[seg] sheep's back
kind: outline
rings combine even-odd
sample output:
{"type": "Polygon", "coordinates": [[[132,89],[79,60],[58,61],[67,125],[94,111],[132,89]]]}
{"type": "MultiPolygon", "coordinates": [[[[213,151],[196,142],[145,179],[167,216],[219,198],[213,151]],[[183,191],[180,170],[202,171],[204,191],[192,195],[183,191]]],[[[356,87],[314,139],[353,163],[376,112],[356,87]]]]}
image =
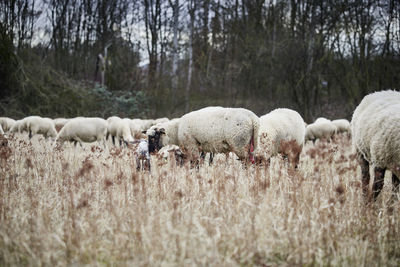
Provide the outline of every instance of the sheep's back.
{"type": "Polygon", "coordinates": [[[350,126],[353,140],[353,145],[358,153],[361,153],[366,160],[371,160],[371,144],[373,138],[377,139],[386,135],[380,130],[384,129],[383,124],[391,119],[390,113],[396,114],[396,110],[389,107],[400,103],[400,93],[393,91],[383,91],[368,95],[364,98],[354,112],[350,126]]]}
{"type": "Polygon", "coordinates": [[[253,113],[245,109],[236,108],[209,107],[200,110],[194,111],[183,116],[180,120],[178,131],[178,137],[180,144],[184,146],[188,138],[193,138],[199,143],[204,151],[211,152],[218,152],[225,153],[230,151],[229,142],[234,142],[236,147],[241,147],[247,145],[253,133],[253,120],[258,117],[253,113]]]}

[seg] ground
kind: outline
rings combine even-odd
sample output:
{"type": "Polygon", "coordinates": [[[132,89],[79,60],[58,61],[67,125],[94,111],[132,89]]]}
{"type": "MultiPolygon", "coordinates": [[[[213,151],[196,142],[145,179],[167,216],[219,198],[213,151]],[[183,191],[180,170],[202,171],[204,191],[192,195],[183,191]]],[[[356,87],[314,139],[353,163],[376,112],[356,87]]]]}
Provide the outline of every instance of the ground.
{"type": "Polygon", "coordinates": [[[308,143],[303,150],[298,170],[291,169],[286,160],[279,157],[272,159],[269,166],[244,164],[232,157],[217,156],[211,166],[203,164],[198,168],[190,168],[189,162],[179,168],[172,159],[167,161],[152,157],[152,172],[136,171],[134,149],[105,147],[100,143],[75,147],[71,145],[54,148],[52,142],[36,136],[30,141],[26,136],[18,135],[10,138],[8,145],[0,148],[0,265],[101,265],[158,266],[162,265],[187,266],[195,265],[208,266],[330,265],[337,266],[389,265],[396,266],[400,260],[400,207],[399,194],[391,194],[390,172],[386,176],[384,189],[376,202],[367,203],[362,196],[360,169],[351,148],[351,143],[346,136],[337,137],[335,142],[308,143]]]}

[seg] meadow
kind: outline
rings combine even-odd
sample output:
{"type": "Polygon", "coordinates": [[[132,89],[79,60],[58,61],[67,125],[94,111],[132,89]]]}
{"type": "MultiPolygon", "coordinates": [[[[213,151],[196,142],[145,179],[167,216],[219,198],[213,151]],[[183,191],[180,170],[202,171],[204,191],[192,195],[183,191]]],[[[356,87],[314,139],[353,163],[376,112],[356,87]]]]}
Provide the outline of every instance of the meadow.
{"type": "Polygon", "coordinates": [[[244,164],[232,157],[217,155],[212,165],[205,163],[198,168],[190,168],[189,162],[180,168],[172,157],[169,161],[153,155],[151,172],[137,171],[133,148],[104,147],[99,144],[86,144],[83,148],[67,144],[63,147],[54,149],[51,142],[35,135],[30,141],[26,135],[10,136],[7,146],[0,147],[0,260],[1,266],[30,265],[60,266],[71,265],[164,266],[288,266],[298,265],[351,266],[397,266],[400,261],[400,194],[392,194],[390,172],[386,175],[384,190],[375,202],[366,202],[362,196],[360,169],[347,136],[337,136],[333,142],[308,143],[301,154],[299,168],[294,171],[282,157],[273,158],[269,166],[244,164]]]}

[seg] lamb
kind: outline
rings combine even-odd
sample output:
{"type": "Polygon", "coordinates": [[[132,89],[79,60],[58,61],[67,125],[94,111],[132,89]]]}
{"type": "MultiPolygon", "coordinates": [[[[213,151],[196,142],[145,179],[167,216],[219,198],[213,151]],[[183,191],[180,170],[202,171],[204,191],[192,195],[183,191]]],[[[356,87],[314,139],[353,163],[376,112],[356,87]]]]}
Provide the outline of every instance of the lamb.
{"type": "Polygon", "coordinates": [[[337,129],[335,125],[330,121],[326,119],[324,120],[320,120],[313,123],[307,125],[305,135],[305,142],[309,141],[307,140],[311,140],[314,142],[318,139],[325,139],[330,140],[331,137],[336,133],[337,129]]]}
{"type": "Polygon", "coordinates": [[[55,126],[56,131],[59,132],[69,120],[70,119],[62,118],[56,118],[52,120],[54,121],[53,122],[55,126]]]}
{"type": "Polygon", "coordinates": [[[4,132],[9,132],[14,125],[16,121],[13,119],[6,117],[0,117],[0,125],[2,128],[4,132]]]}
{"type": "Polygon", "coordinates": [[[148,141],[144,139],[142,139],[141,141],[140,139],[138,146],[136,150],[136,157],[137,169],[138,171],[142,169],[142,170],[147,169],[149,172],[150,170],[151,165],[150,162],[150,157],[149,150],[148,141]]]}
{"type": "Polygon", "coordinates": [[[185,157],[179,146],[175,145],[168,145],[163,147],[158,151],[158,155],[159,155],[165,160],[166,160],[173,154],[175,158],[177,165],[178,163],[181,167],[183,165],[185,157]]]}
{"type": "Polygon", "coordinates": [[[107,128],[108,124],[107,121],[101,118],[74,118],[69,121],[61,130],[56,137],[55,146],[59,143],[62,143],[66,141],[75,142],[75,146],[79,142],[82,147],[82,142],[86,142],[105,141],[105,137],[107,133],[107,128]]]}
{"type": "Polygon", "coordinates": [[[371,163],[374,167],[374,171],[375,175],[372,190],[373,199],[377,198],[384,184],[384,175],[386,170],[392,171],[392,178],[393,190],[397,193],[400,182],[400,93],[392,90],[387,90],[370,94],[364,97],[361,102],[354,111],[350,126],[353,140],[352,143],[356,153],[361,168],[362,176],[362,185],[364,196],[369,196],[369,183],[370,179],[369,166],[371,163]]]}
{"type": "Polygon", "coordinates": [[[304,143],[305,133],[304,121],[298,112],[290,109],[282,108],[274,110],[267,114],[260,117],[260,127],[258,135],[258,149],[256,154],[259,158],[268,160],[279,153],[289,158],[289,162],[294,164],[295,168],[297,168],[301,151],[304,143]]]}
{"type": "Polygon", "coordinates": [[[349,133],[350,131],[350,122],[348,120],[344,119],[336,119],[338,120],[333,120],[332,123],[336,126],[337,130],[337,133],[349,133]]]}
{"type": "Polygon", "coordinates": [[[179,119],[175,119],[162,123],[160,123],[149,128],[146,132],[148,138],[149,146],[149,152],[151,153],[155,152],[159,150],[163,147],[169,145],[179,145],[178,135],[179,119]]]}
{"type": "Polygon", "coordinates": [[[111,134],[113,143],[115,146],[115,136],[119,141],[120,147],[124,141],[126,145],[133,142],[134,140],[131,134],[131,131],[128,120],[119,119],[115,119],[110,123],[108,123],[106,139],[107,139],[109,134],[110,136],[111,134]]]}
{"type": "Polygon", "coordinates": [[[183,151],[192,161],[197,160],[200,152],[221,153],[226,153],[233,152],[238,156],[240,160],[249,159],[254,163],[253,151],[257,148],[257,138],[260,124],[259,119],[254,113],[246,109],[240,108],[207,107],[196,111],[191,112],[181,117],[179,121],[178,132],[178,137],[179,145],[183,151]]]}
{"type": "Polygon", "coordinates": [[[32,138],[32,136],[38,134],[42,134],[45,138],[50,137],[54,137],[54,139],[57,135],[57,132],[55,128],[54,124],[52,120],[48,118],[44,118],[37,116],[30,116],[25,118],[24,119],[24,123],[26,124],[26,128],[29,134],[29,138],[32,138]]]}

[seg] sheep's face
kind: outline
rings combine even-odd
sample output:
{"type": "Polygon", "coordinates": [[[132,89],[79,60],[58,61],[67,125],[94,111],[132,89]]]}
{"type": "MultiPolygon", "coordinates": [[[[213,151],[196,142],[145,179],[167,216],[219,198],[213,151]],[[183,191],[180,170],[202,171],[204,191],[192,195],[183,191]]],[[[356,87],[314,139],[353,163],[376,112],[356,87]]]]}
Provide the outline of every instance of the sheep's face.
{"type": "Polygon", "coordinates": [[[163,128],[159,129],[156,128],[150,132],[149,131],[147,132],[148,138],[149,153],[153,153],[159,151],[163,146],[163,137],[165,137],[165,131],[163,128]]]}

